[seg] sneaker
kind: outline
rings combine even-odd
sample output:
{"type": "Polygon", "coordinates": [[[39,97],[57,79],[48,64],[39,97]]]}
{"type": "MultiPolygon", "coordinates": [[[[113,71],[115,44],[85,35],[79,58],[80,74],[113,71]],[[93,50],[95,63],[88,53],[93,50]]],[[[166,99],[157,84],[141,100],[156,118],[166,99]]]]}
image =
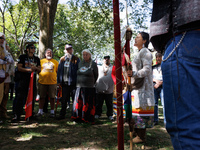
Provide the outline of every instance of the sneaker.
{"type": "Polygon", "coordinates": [[[112,121],[114,121],[114,120],[113,116],[109,116],[108,119],[112,121]]]}
{"type": "Polygon", "coordinates": [[[36,100],[37,101],[39,101],[40,97],[39,93],[38,95],[37,93],[36,100]]]}
{"type": "Polygon", "coordinates": [[[99,119],[101,117],[99,115],[95,115],[95,119],[99,119]]]}
{"type": "Polygon", "coordinates": [[[53,113],[52,113],[48,116],[51,118],[55,118],[55,114],[53,113]]]}

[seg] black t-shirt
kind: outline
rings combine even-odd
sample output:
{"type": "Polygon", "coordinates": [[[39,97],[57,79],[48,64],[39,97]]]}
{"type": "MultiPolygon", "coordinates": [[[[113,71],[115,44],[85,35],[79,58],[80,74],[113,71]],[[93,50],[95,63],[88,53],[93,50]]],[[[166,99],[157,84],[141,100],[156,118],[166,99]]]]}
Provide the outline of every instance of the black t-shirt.
{"type": "MultiPolygon", "coordinates": [[[[25,68],[31,68],[31,65],[34,65],[38,67],[39,65],[40,67],[40,60],[39,58],[35,56],[31,57],[27,57],[29,56],[25,54],[21,55],[20,55],[18,64],[22,64],[22,67],[25,68]]],[[[20,72],[21,76],[21,80],[22,79],[30,78],[31,72],[20,72]]],[[[34,74],[34,79],[36,79],[36,74],[34,74]]]]}

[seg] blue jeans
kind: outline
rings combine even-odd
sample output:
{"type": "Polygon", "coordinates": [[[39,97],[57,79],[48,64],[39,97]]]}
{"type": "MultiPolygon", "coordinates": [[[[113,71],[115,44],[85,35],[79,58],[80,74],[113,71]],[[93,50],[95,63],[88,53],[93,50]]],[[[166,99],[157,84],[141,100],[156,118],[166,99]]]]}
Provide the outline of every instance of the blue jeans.
{"type": "Polygon", "coordinates": [[[166,124],[165,114],[164,103],[163,89],[164,88],[160,87],[156,89],[154,89],[154,97],[155,101],[154,112],[154,122],[157,122],[159,120],[158,117],[159,112],[158,111],[158,103],[159,97],[161,99],[161,103],[163,107],[163,112],[164,120],[164,124],[166,124]]]}
{"type": "MultiPolygon", "coordinates": [[[[176,50],[169,59],[162,63],[163,84],[165,105],[166,124],[166,128],[171,137],[171,140],[175,150],[200,150],[200,31],[188,31],[183,40],[176,50]]],[[[182,34],[175,36],[173,41],[168,43],[163,59],[165,59],[180,40],[182,36],[182,34]]]]}

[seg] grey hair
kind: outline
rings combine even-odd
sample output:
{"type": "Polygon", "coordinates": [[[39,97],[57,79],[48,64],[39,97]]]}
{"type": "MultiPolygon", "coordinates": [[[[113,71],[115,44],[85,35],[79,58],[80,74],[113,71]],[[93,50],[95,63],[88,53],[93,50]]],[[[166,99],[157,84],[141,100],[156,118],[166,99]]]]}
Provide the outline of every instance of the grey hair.
{"type": "Polygon", "coordinates": [[[158,52],[155,54],[155,57],[159,57],[158,56],[162,57],[162,53],[158,52]]]}
{"type": "Polygon", "coordinates": [[[82,59],[83,57],[83,52],[89,53],[91,56],[90,58],[92,58],[92,54],[88,49],[84,49],[82,52],[82,59]]]}
{"type": "Polygon", "coordinates": [[[49,48],[48,47],[45,51],[45,55],[47,51],[51,51],[53,54],[53,51],[49,48]]]}

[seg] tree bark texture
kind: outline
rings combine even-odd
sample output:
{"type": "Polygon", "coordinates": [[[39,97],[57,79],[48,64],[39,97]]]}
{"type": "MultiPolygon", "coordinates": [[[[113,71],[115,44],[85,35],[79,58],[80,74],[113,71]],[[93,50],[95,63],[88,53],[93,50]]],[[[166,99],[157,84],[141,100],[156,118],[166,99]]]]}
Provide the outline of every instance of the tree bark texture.
{"type": "Polygon", "coordinates": [[[49,48],[53,50],[53,37],[54,21],[57,8],[58,0],[38,0],[38,4],[40,20],[40,29],[39,46],[39,57],[42,58],[44,57],[44,53],[47,48],[49,48]]]}

